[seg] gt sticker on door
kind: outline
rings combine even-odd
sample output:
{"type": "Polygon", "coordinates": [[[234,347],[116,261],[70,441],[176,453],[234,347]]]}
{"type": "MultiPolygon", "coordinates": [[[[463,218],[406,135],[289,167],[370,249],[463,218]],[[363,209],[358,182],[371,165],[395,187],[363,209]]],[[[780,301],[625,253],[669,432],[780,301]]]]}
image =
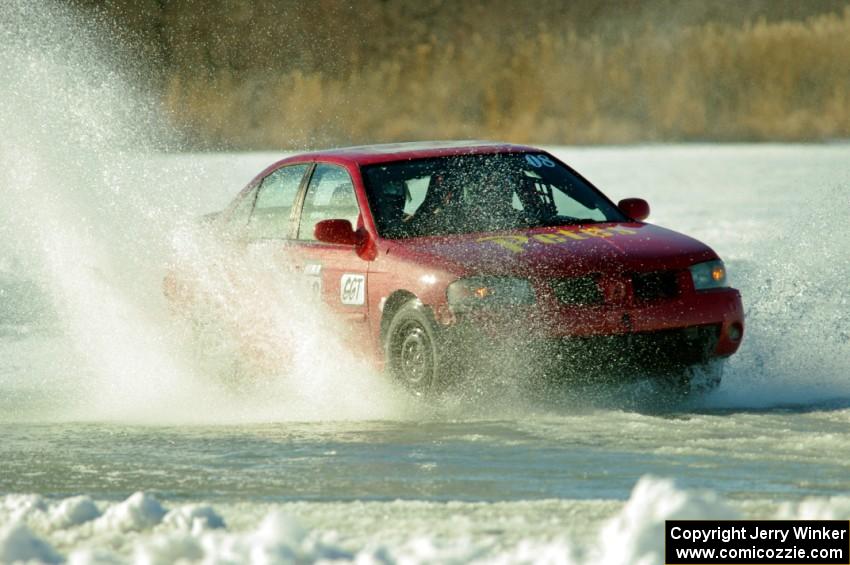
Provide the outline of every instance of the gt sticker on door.
{"type": "Polygon", "coordinates": [[[351,305],[363,305],[365,302],[365,292],[366,280],[364,275],[346,273],[342,275],[340,287],[340,297],[342,304],[351,305]]]}

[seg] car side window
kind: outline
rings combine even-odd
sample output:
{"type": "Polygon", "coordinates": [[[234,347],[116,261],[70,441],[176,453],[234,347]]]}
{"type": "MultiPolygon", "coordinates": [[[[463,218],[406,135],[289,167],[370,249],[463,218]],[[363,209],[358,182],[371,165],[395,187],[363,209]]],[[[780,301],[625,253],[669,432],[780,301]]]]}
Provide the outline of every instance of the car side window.
{"type": "Polygon", "coordinates": [[[353,184],[349,175],[345,169],[336,166],[325,164],[318,164],[311,178],[304,201],[298,233],[298,239],[310,241],[315,240],[314,231],[315,225],[322,220],[335,219],[347,219],[356,228],[359,211],[353,184]]]}
{"type": "Polygon", "coordinates": [[[308,168],[307,164],[288,166],[275,170],[263,179],[258,189],[255,202],[249,223],[249,232],[252,237],[276,239],[288,237],[290,222],[290,213],[304,175],[308,168]]]}
{"type": "Polygon", "coordinates": [[[404,208],[404,213],[409,216],[414,214],[424,200],[429,186],[431,175],[406,180],[406,184],[410,197],[407,201],[404,208]]]}
{"type": "Polygon", "coordinates": [[[256,187],[239,200],[235,204],[231,210],[227,219],[227,228],[233,231],[240,234],[247,224],[250,218],[256,195],[256,187]]]}

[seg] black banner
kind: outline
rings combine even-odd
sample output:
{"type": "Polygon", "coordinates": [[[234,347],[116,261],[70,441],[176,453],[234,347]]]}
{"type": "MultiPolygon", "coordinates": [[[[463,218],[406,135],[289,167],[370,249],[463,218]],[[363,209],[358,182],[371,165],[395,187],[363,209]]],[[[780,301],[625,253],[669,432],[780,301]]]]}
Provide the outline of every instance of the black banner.
{"type": "Polygon", "coordinates": [[[709,565],[713,564],[756,565],[788,564],[815,565],[850,565],[850,522],[833,520],[721,520],[717,521],[699,520],[667,520],[665,527],[665,564],[670,565],[709,565]]]}

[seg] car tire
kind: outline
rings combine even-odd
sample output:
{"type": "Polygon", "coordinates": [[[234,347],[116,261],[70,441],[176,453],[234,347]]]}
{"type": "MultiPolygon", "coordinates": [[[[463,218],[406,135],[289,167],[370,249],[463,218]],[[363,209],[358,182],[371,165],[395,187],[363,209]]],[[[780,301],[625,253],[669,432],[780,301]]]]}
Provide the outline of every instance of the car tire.
{"type": "Polygon", "coordinates": [[[438,390],[443,383],[446,362],[443,337],[430,311],[418,300],[414,299],[407,302],[396,311],[387,328],[384,347],[387,370],[394,379],[414,394],[420,396],[430,395],[438,390]]]}

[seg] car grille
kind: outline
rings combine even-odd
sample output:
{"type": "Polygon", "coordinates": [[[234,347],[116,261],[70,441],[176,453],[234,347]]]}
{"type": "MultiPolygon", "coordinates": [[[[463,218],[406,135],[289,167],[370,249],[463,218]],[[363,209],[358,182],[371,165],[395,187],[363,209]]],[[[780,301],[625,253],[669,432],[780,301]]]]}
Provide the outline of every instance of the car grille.
{"type": "Polygon", "coordinates": [[[641,273],[634,273],[632,276],[632,284],[635,299],[639,301],[649,301],[673,298],[679,295],[678,273],[675,271],[657,271],[659,272],[641,273]]]}
{"type": "MultiPolygon", "coordinates": [[[[575,306],[600,305],[606,301],[600,283],[602,275],[597,272],[586,276],[555,279],[550,281],[551,288],[559,301],[563,304],[575,306]]],[[[630,275],[635,302],[645,302],[675,298],[680,294],[678,271],[659,271],[646,273],[634,273],[630,275]]]]}
{"type": "Polygon", "coordinates": [[[659,373],[684,366],[705,363],[712,357],[720,336],[720,325],[710,325],[617,335],[567,338],[549,343],[547,352],[570,369],[593,378],[618,376],[623,377],[637,373],[658,371],[659,373]]]}
{"type": "Polygon", "coordinates": [[[596,274],[592,274],[587,276],[557,279],[551,281],[551,286],[556,297],[563,303],[569,305],[594,305],[603,303],[603,295],[598,283],[600,275],[596,274]]]}

